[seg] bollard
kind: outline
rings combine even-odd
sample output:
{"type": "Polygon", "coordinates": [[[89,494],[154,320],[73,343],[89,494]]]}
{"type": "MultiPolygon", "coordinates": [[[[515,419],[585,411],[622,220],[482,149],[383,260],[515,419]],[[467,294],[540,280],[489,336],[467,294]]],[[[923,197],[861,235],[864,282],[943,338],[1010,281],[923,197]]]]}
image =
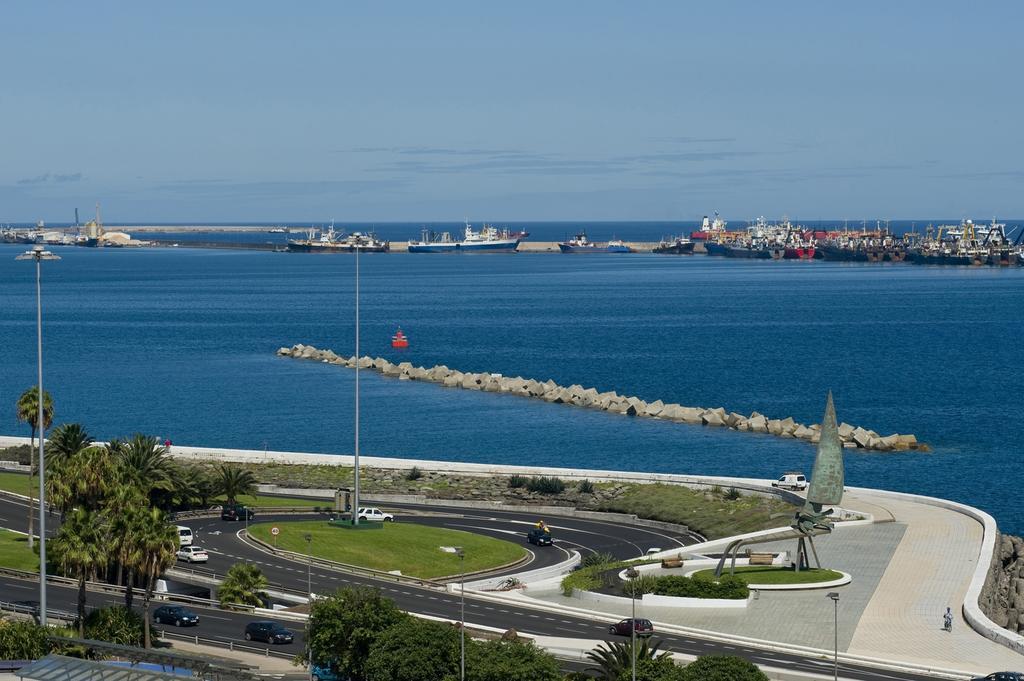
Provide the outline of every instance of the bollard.
{"type": "Polygon", "coordinates": [[[198,635],[195,635],[195,645],[199,645],[199,639],[198,635]]]}
{"type": "Polygon", "coordinates": [[[265,656],[269,658],[269,648],[266,648],[265,651],[265,656]]]}
{"type": "Polygon", "coordinates": [[[233,652],[233,641],[229,641],[229,651],[233,652]]]}

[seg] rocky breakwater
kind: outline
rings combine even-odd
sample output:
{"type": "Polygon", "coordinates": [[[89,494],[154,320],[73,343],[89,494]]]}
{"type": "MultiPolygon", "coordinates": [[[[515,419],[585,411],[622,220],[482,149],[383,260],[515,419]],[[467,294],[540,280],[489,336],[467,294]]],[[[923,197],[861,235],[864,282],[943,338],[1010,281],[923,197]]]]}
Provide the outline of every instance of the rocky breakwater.
{"type": "MultiPolygon", "coordinates": [[[[365,356],[358,359],[358,368],[374,370],[393,378],[437,383],[447,387],[510,394],[544,400],[548,402],[606,411],[624,415],[654,418],[688,424],[727,428],[736,431],[762,433],[784,438],[793,438],[815,443],[821,438],[819,424],[802,425],[789,417],[781,419],[771,418],[755,411],[748,416],[721,407],[709,408],[685,406],[660,400],[648,402],[634,396],[625,396],[579,385],[561,386],[550,380],[544,381],[486,373],[466,373],[441,365],[428,368],[416,366],[409,362],[395,364],[385,359],[365,356]]],[[[839,426],[839,434],[845,446],[878,451],[892,451],[927,448],[914,435],[896,434],[882,436],[874,431],[844,423],[839,426]]],[[[315,361],[352,368],[357,364],[357,358],[338,355],[332,351],[299,344],[290,347],[282,347],[276,352],[279,356],[315,361]]]]}
{"type": "Polygon", "coordinates": [[[1011,535],[999,535],[990,568],[978,602],[982,611],[990,620],[1012,632],[1024,634],[1024,539],[1011,535]]]}

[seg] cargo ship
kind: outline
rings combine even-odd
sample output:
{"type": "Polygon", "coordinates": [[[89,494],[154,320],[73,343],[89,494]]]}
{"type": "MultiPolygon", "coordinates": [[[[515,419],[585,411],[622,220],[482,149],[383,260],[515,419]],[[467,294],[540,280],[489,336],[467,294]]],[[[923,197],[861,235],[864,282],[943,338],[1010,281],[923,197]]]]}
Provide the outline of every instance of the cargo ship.
{"type": "Polygon", "coordinates": [[[721,219],[717,211],[715,211],[713,220],[707,216],[703,216],[700,229],[691,232],[690,237],[691,241],[710,241],[715,240],[726,233],[727,222],[721,219]]]}
{"type": "Polygon", "coordinates": [[[577,254],[584,253],[629,253],[633,250],[622,241],[614,238],[603,245],[590,241],[584,231],[575,235],[573,238],[558,244],[559,249],[563,253],[577,254]]]}
{"type": "Polygon", "coordinates": [[[663,238],[657,246],[653,250],[654,253],[661,254],[693,254],[695,245],[694,241],[682,236],[674,237],[663,238]]]}
{"type": "Polygon", "coordinates": [[[436,233],[428,229],[422,231],[420,241],[408,241],[408,252],[414,253],[489,252],[487,253],[515,252],[520,242],[520,238],[512,235],[506,230],[499,230],[489,225],[485,224],[480,231],[475,231],[467,221],[463,237],[460,241],[447,232],[436,233]]]}
{"type": "Polygon", "coordinates": [[[288,240],[287,252],[345,253],[360,252],[389,252],[391,242],[378,240],[374,233],[353,232],[347,235],[343,232],[336,232],[333,223],[327,230],[322,232],[315,228],[308,230],[306,239],[288,240]]]}

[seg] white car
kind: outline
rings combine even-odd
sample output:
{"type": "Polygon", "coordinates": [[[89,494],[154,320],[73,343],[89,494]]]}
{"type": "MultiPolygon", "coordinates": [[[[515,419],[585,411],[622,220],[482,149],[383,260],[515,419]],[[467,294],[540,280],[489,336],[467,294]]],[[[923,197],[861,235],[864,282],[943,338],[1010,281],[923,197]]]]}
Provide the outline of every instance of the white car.
{"type": "Polygon", "coordinates": [[[357,516],[360,521],[374,521],[379,522],[390,521],[394,521],[394,515],[392,514],[383,512],[377,508],[359,508],[357,516]]]}
{"type": "Polygon", "coordinates": [[[205,563],[210,559],[205,549],[197,546],[182,546],[177,553],[177,560],[184,560],[190,563],[202,562],[205,563]]]}
{"type": "Polygon", "coordinates": [[[778,488],[795,490],[800,491],[805,490],[808,486],[808,482],[804,474],[799,471],[786,471],[779,479],[772,482],[772,486],[778,488]]]}

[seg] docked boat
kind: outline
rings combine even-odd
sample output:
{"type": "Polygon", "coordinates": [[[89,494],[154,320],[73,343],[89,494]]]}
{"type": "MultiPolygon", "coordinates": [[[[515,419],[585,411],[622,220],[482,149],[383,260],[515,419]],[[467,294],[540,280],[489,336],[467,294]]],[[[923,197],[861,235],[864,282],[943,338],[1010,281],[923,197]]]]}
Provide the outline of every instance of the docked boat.
{"type": "Polygon", "coordinates": [[[422,230],[420,241],[409,241],[407,250],[411,253],[443,253],[466,252],[516,252],[520,239],[504,230],[500,230],[486,224],[477,232],[467,221],[462,239],[456,239],[448,232],[437,233],[427,229],[422,230]]]}
{"type": "Polygon", "coordinates": [[[719,215],[716,210],[713,220],[707,216],[703,216],[700,229],[691,232],[690,237],[691,241],[712,241],[725,234],[727,223],[719,215]]]}
{"type": "Polygon", "coordinates": [[[333,223],[329,228],[321,233],[315,228],[309,230],[306,239],[289,240],[287,247],[288,252],[342,253],[363,252],[389,252],[391,242],[379,240],[373,233],[354,232],[350,234],[335,231],[333,223]]]}
{"type": "Polygon", "coordinates": [[[663,254],[693,254],[695,245],[693,241],[683,236],[675,237],[663,238],[659,244],[653,250],[654,253],[663,254]]]}
{"type": "Polygon", "coordinates": [[[629,253],[633,250],[619,239],[613,239],[602,245],[595,242],[591,242],[586,235],[585,231],[581,231],[572,238],[564,242],[558,244],[560,252],[576,254],[583,253],[629,253]]]}

